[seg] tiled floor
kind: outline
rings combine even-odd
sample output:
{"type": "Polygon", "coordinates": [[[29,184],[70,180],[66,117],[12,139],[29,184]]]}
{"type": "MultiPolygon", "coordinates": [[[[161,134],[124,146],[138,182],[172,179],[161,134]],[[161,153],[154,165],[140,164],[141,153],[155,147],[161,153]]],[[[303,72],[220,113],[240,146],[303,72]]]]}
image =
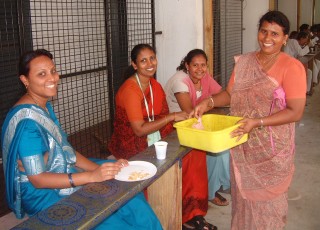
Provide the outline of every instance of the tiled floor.
{"type": "MultiPolygon", "coordinates": [[[[320,186],[320,152],[319,148],[320,136],[320,85],[315,87],[314,94],[307,99],[307,104],[303,118],[296,126],[296,157],[295,161],[296,169],[293,181],[289,193],[289,197],[296,196],[297,199],[291,200],[289,202],[289,207],[288,222],[286,230],[315,230],[320,229],[320,220],[319,216],[320,204],[320,194],[319,190],[320,186]]],[[[217,206],[209,203],[209,209],[206,218],[209,222],[218,226],[219,230],[230,230],[231,212],[231,205],[223,207],[217,206]]],[[[0,229],[9,229],[19,223],[12,213],[4,217],[0,218],[0,229]]],[[[231,202],[232,202],[229,194],[221,194],[231,202]]]]}

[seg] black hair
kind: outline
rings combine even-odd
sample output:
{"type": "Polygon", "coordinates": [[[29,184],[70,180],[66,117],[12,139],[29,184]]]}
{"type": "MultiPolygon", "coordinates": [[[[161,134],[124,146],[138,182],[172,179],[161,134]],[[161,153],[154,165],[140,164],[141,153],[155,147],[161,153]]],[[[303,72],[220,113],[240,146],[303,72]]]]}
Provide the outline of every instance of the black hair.
{"type": "Polygon", "coordinates": [[[308,38],[309,35],[310,34],[304,31],[300,31],[302,32],[299,32],[296,39],[299,40],[303,38],[308,38]]]}
{"type": "Polygon", "coordinates": [[[263,23],[264,22],[266,21],[270,23],[274,22],[275,23],[282,27],[284,34],[286,35],[289,33],[290,29],[290,24],[288,19],[286,15],[279,11],[269,11],[260,18],[259,23],[259,31],[263,23]]]}
{"type": "Polygon", "coordinates": [[[319,28],[319,24],[315,24],[310,27],[310,31],[314,33],[318,32],[320,27],[319,28]]]}
{"type": "Polygon", "coordinates": [[[201,49],[194,49],[190,51],[182,60],[180,64],[176,69],[177,70],[182,70],[187,73],[187,70],[185,64],[188,64],[188,66],[194,57],[199,55],[203,56],[206,60],[207,62],[208,60],[206,53],[201,49]]]}
{"type": "Polygon", "coordinates": [[[41,56],[46,56],[53,60],[53,55],[48,51],[44,49],[36,49],[38,50],[29,51],[25,53],[20,57],[19,66],[19,76],[22,75],[28,76],[29,75],[30,67],[30,62],[34,59],[41,56]]]}
{"type": "MultiPolygon", "coordinates": [[[[135,46],[134,46],[131,52],[131,61],[136,64],[137,62],[137,58],[140,53],[143,49],[148,49],[152,51],[156,54],[156,52],[154,48],[148,44],[139,44],[135,46]]],[[[124,81],[130,77],[130,76],[134,75],[136,71],[133,67],[132,65],[131,65],[127,67],[123,75],[123,81],[124,81]]]]}
{"type": "Polygon", "coordinates": [[[292,31],[289,36],[290,39],[297,39],[298,33],[298,31],[292,31]]]}
{"type": "Polygon", "coordinates": [[[309,29],[309,24],[303,24],[299,27],[299,31],[305,31],[309,29]]]}

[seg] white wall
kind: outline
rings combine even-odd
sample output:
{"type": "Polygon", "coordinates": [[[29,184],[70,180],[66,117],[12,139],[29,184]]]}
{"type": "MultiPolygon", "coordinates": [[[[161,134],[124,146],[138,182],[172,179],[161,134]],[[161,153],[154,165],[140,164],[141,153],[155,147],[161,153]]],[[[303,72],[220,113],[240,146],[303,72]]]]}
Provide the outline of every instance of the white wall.
{"type": "Polygon", "coordinates": [[[162,31],[162,35],[156,35],[156,44],[158,63],[157,79],[163,86],[169,78],[174,74],[183,57],[192,49],[199,48],[203,49],[203,5],[202,1],[196,0],[157,0],[155,3],[155,25],[156,31],[162,31]]]}
{"type": "Polygon", "coordinates": [[[278,0],[278,7],[279,11],[283,12],[288,18],[290,23],[290,31],[296,31],[298,30],[297,21],[297,0],[278,0]]]}
{"type": "Polygon", "coordinates": [[[312,19],[313,13],[313,0],[303,0],[301,3],[300,23],[301,24],[309,24],[311,26],[313,23],[313,17],[312,19]]]}
{"type": "Polygon", "coordinates": [[[264,14],[269,10],[269,0],[244,0],[243,5],[243,29],[244,27],[243,36],[243,53],[245,53],[253,51],[258,49],[259,48],[257,40],[258,25],[260,17],[264,14]]]}

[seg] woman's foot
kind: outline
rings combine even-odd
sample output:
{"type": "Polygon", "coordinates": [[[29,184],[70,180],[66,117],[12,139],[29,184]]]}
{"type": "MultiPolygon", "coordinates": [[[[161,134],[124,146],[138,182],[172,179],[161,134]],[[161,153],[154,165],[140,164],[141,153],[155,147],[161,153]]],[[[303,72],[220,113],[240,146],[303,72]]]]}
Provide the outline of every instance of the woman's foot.
{"type": "Polygon", "coordinates": [[[229,202],[221,195],[217,192],[215,193],[215,197],[212,201],[211,199],[210,202],[216,205],[221,206],[225,206],[229,205],[229,202]]]}
{"type": "Polygon", "coordinates": [[[217,230],[219,229],[215,226],[207,222],[204,218],[204,217],[199,215],[194,217],[193,218],[182,225],[182,230],[217,230]]]}

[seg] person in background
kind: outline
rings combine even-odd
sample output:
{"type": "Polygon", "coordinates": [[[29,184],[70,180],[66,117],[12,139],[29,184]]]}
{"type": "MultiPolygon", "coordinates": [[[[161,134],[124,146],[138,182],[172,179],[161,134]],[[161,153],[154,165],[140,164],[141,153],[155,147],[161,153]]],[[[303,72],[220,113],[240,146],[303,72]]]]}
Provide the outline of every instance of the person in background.
{"type": "Polygon", "coordinates": [[[310,29],[310,41],[309,46],[312,47],[320,43],[319,36],[320,36],[319,32],[320,34],[319,28],[320,24],[314,24],[316,25],[312,25],[310,29]]]}
{"type": "MultiPolygon", "coordinates": [[[[292,31],[289,36],[289,39],[297,39],[298,35],[299,32],[297,31],[292,31]]],[[[288,39],[288,41],[289,41],[289,40],[288,39]]]]}
{"type": "MultiPolygon", "coordinates": [[[[85,184],[113,179],[120,170],[129,164],[124,158],[112,163],[96,159],[99,164],[88,159],[73,149],[67,140],[67,136],[62,129],[50,103],[49,98],[55,96],[57,92],[59,77],[54,63],[52,54],[46,50],[40,49],[26,53],[20,58],[19,69],[20,79],[26,88],[26,92],[17,102],[9,112],[3,124],[1,138],[2,144],[4,173],[6,182],[6,198],[9,206],[18,218],[22,218],[26,214],[32,216],[56,203],[61,199],[73,193],[85,184]]],[[[103,221],[96,229],[162,229],[160,222],[145,199],[143,193],[140,193],[103,221]]]]}
{"type": "MultiPolygon", "coordinates": [[[[303,56],[309,53],[310,51],[309,47],[308,45],[310,41],[309,35],[307,32],[301,31],[303,32],[299,32],[296,39],[288,39],[287,43],[284,47],[284,52],[293,57],[296,58],[303,56]]],[[[307,75],[307,87],[306,91],[307,95],[311,95],[312,93],[312,82],[313,74],[312,70],[306,67],[307,75]]]]}
{"type": "MultiPolygon", "coordinates": [[[[220,92],[221,87],[208,72],[207,63],[208,58],[205,52],[199,48],[192,50],[186,55],[177,68],[177,72],[168,80],[165,86],[165,90],[170,112],[185,111],[188,113],[192,112],[195,105],[211,95],[220,92]]],[[[225,206],[230,203],[217,191],[222,187],[223,191],[230,188],[229,159],[229,150],[218,154],[209,153],[206,156],[206,152],[195,149],[188,153],[188,155],[182,160],[192,162],[190,165],[195,169],[189,172],[190,173],[197,170],[203,172],[203,178],[206,178],[205,174],[207,174],[209,183],[208,190],[208,200],[216,205],[225,206]]],[[[186,181],[182,187],[193,186],[186,181]]],[[[207,181],[203,179],[203,184],[207,181]]],[[[184,178],[188,178],[187,174],[184,178]]]]}
{"type": "Polygon", "coordinates": [[[305,32],[309,34],[310,32],[310,28],[309,24],[302,24],[299,28],[299,32],[305,32]]]}
{"type": "MultiPolygon", "coordinates": [[[[154,78],[157,68],[157,63],[156,52],[150,45],[144,44],[138,44],[131,50],[131,63],[125,75],[127,79],[121,86],[116,96],[116,112],[115,116],[114,129],[109,146],[109,151],[117,158],[121,158],[128,159],[142,151],[159,139],[164,137],[173,131],[172,121],[180,121],[188,118],[188,114],[184,111],[175,112],[169,113],[168,105],[166,100],[166,96],[160,84],[154,78]],[[155,137],[153,137],[154,133],[160,133],[155,137]]],[[[188,186],[190,197],[183,196],[182,209],[183,214],[182,219],[183,224],[182,229],[216,229],[214,226],[206,222],[204,218],[208,207],[207,197],[197,191],[205,191],[195,186],[188,186]],[[190,220],[192,219],[192,225],[187,225],[185,222],[190,220]]],[[[197,171],[191,171],[183,159],[183,175],[185,175],[185,170],[189,171],[188,175],[192,175],[188,178],[183,177],[183,181],[188,180],[190,185],[194,185],[203,180],[202,175],[197,171]]],[[[203,186],[200,182],[198,186],[203,186]]],[[[184,192],[186,188],[183,187],[184,192]]]]}
{"type": "MultiPolygon", "coordinates": [[[[310,27],[310,41],[309,45],[311,48],[312,46],[314,50],[319,49],[320,41],[319,36],[320,38],[320,24],[316,24],[310,27]]],[[[318,84],[318,77],[320,69],[320,61],[316,56],[314,59],[312,74],[312,79],[313,84],[318,84]]]]}
{"type": "Polygon", "coordinates": [[[247,230],[260,229],[269,230],[284,229],[287,219],[288,208],[287,195],[294,171],[295,141],[295,123],[301,119],[306,104],[306,82],[305,70],[301,62],[280,51],[282,47],[286,42],[290,28],[288,18],[280,11],[269,11],[260,18],[257,38],[261,50],[242,55],[237,60],[226,90],[214,95],[198,104],[190,116],[199,117],[213,105],[217,107],[230,104],[231,115],[243,117],[238,128],[231,132],[230,136],[239,139],[245,134],[249,134],[248,141],[231,149],[230,154],[230,172],[232,207],[232,214],[231,229],[247,230]]]}
{"type": "Polygon", "coordinates": [[[300,56],[303,56],[309,53],[310,52],[309,47],[308,45],[310,40],[309,38],[309,34],[305,32],[299,32],[296,39],[293,39],[289,38],[285,46],[284,47],[284,52],[293,57],[296,58],[300,56]]]}

